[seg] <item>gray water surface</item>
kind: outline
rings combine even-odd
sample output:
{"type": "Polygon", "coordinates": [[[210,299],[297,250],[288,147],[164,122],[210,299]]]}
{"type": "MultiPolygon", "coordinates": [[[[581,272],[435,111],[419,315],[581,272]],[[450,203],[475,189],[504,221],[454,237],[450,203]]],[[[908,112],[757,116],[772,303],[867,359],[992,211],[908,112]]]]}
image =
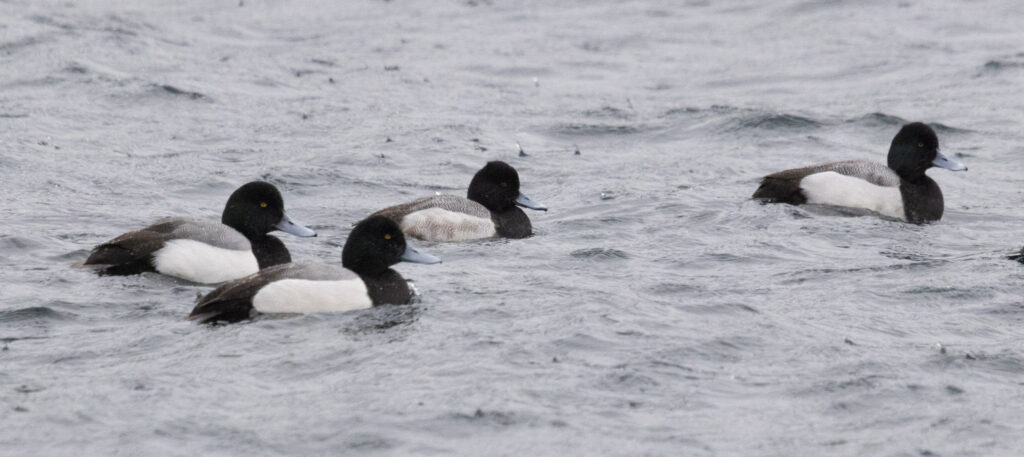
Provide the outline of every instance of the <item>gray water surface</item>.
{"type": "Polygon", "coordinates": [[[1024,448],[1024,266],[1004,259],[1023,243],[1024,7],[1019,1],[432,1],[220,1],[150,2],[0,0],[0,455],[361,455],[1014,456],[1024,448]],[[205,287],[155,275],[104,278],[76,266],[96,244],[169,215],[218,218],[229,193],[244,182],[264,178],[281,188],[289,214],[320,232],[314,240],[281,235],[296,259],[336,260],[352,223],[380,208],[437,192],[463,194],[474,171],[498,158],[520,170],[523,191],[552,210],[530,213],[537,234],[530,239],[417,245],[446,261],[440,265],[397,265],[423,294],[418,304],[347,313],[269,318],[214,328],[183,320],[205,287]],[[842,158],[884,161],[890,140],[903,122],[931,122],[945,154],[969,165],[967,173],[929,172],[946,194],[946,214],[939,223],[918,226],[867,216],[846,216],[825,208],[761,205],[748,199],[762,174],[842,158]]]}

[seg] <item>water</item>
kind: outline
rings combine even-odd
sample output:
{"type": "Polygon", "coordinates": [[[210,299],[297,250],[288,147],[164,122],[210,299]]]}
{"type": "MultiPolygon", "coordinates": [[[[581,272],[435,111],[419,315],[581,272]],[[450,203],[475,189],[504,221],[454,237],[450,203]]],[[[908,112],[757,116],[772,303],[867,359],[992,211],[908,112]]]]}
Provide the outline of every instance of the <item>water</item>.
{"type": "Polygon", "coordinates": [[[1024,9],[1019,2],[704,1],[543,1],[151,2],[129,5],[108,1],[55,2],[0,1],[0,331],[0,455],[769,455],[980,456],[1017,455],[1024,444],[1021,379],[1024,369],[1024,267],[1004,258],[1020,246],[1024,59],[1024,9]],[[275,318],[213,329],[183,320],[203,287],[151,275],[101,278],[74,266],[97,243],[170,214],[217,218],[230,191],[247,180],[266,179],[281,187],[289,213],[322,235],[311,240],[282,235],[296,259],[338,259],[351,223],[379,208],[436,192],[463,193],[474,171],[495,158],[519,168],[524,192],[553,210],[530,214],[538,235],[530,239],[418,245],[446,263],[397,266],[424,294],[419,304],[341,314],[275,318]],[[923,227],[809,207],[763,206],[748,200],[760,176],[780,169],[839,159],[883,160],[890,140],[903,122],[933,122],[945,153],[971,167],[966,174],[932,170],[948,202],[943,220],[923,227]]]}

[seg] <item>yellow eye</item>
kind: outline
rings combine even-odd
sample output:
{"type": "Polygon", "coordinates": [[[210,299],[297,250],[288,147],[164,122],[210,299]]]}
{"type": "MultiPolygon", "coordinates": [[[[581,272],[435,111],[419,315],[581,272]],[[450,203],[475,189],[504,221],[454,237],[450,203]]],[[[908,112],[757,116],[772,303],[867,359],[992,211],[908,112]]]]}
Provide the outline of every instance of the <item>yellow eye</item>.
{"type": "Polygon", "coordinates": [[[389,234],[385,234],[384,238],[387,240],[389,240],[393,237],[389,234]]]}
{"type": "Polygon", "coordinates": [[[261,202],[260,205],[261,208],[266,208],[268,206],[266,202],[261,202]]]}
{"type": "Polygon", "coordinates": [[[918,146],[919,148],[923,148],[924,147],[924,143],[919,143],[918,146]]]}

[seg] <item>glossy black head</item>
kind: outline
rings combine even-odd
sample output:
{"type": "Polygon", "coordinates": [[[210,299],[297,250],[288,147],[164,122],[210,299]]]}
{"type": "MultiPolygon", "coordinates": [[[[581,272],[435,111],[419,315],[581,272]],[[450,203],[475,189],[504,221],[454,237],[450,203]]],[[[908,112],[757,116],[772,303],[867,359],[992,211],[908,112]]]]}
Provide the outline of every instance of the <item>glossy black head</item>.
{"type": "Polygon", "coordinates": [[[383,274],[388,270],[390,266],[400,262],[406,250],[406,241],[403,233],[395,222],[383,216],[374,216],[361,221],[352,231],[349,235],[342,252],[342,263],[344,267],[358,274],[371,276],[383,274]]]}
{"type": "Polygon", "coordinates": [[[503,212],[515,206],[515,202],[520,194],[520,183],[518,174],[514,168],[506,163],[499,161],[493,161],[488,163],[474,175],[469,187],[467,198],[477,202],[494,212],[503,212]]]}
{"type": "Polygon", "coordinates": [[[250,239],[258,238],[276,229],[285,216],[283,200],[277,188],[271,184],[260,181],[255,181],[246,184],[237,189],[229,198],[222,215],[222,223],[237,230],[250,239]]]}
{"type": "Polygon", "coordinates": [[[927,169],[933,166],[933,163],[939,155],[939,145],[937,137],[933,129],[927,125],[919,122],[904,125],[893,139],[888,156],[888,166],[903,178],[912,181],[922,177],[927,169]]]}

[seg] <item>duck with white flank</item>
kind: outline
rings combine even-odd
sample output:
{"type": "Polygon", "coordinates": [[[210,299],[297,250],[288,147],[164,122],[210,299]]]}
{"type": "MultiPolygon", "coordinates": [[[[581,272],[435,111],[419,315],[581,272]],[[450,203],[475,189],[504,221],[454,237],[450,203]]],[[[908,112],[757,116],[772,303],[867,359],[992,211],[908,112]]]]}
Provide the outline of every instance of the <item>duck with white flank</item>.
{"type": "Polygon", "coordinates": [[[414,296],[403,276],[389,267],[402,261],[429,264],[439,263],[440,259],[417,251],[406,244],[405,238],[397,224],[387,218],[376,216],[360,222],[351,232],[343,248],[341,266],[321,263],[295,263],[275,266],[238,280],[223,285],[201,298],[188,318],[202,322],[233,322],[246,319],[257,313],[293,313],[340,312],[367,308],[385,304],[408,304],[414,296]]]}
{"type": "Polygon", "coordinates": [[[377,211],[371,216],[384,216],[398,223],[404,233],[410,237],[430,241],[461,241],[494,237],[523,238],[532,236],[532,226],[529,218],[518,206],[541,211],[548,211],[545,206],[530,199],[520,192],[519,175],[513,167],[501,161],[491,161],[474,175],[465,198],[453,195],[441,195],[423,198],[377,211]]]}
{"type": "Polygon", "coordinates": [[[933,129],[926,124],[915,122],[903,126],[892,141],[888,155],[888,166],[873,162],[860,160],[838,162],[787,170],[766,176],[752,197],[766,203],[819,204],[865,209],[890,217],[916,223],[941,220],[944,209],[944,200],[940,187],[924,172],[933,166],[955,171],[967,171],[966,166],[941,154],[937,137],[933,129]]]}
{"type": "Polygon", "coordinates": [[[302,237],[317,236],[314,231],[295,222],[285,214],[283,200],[278,190],[272,184],[257,181],[244,184],[230,196],[222,214],[221,223],[185,218],[167,218],[140,230],[126,233],[93,249],[85,264],[99,266],[100,275],[128,275],[151,271],[199,283],[213,284],[243,277],[270,266],[291,262],[291,256],[282,241],[268,233],[277,229],[302,237]]]}

